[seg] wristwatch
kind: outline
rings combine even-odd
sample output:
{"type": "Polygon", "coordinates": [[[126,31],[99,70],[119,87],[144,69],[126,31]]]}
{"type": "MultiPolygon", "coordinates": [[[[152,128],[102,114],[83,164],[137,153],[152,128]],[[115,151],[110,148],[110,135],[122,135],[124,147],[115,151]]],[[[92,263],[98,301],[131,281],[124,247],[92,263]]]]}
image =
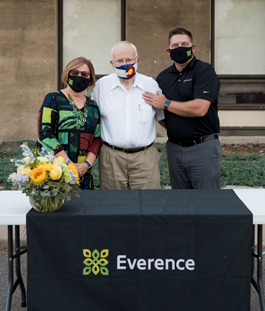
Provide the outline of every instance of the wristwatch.
{"type": "Polygon", "coordinates": [[[167,110],[168,110],[168,108],[171,102],[170,100],[166,100],[164,104],[164,109],[167,110]]]}
{"type": "Polygon", "coordinates": [[[87,171],[89,171],[92,167],[92,166],[88,161],[84,161],[84,164],[85,162],[88,166],[88,168],[87,171]]]}

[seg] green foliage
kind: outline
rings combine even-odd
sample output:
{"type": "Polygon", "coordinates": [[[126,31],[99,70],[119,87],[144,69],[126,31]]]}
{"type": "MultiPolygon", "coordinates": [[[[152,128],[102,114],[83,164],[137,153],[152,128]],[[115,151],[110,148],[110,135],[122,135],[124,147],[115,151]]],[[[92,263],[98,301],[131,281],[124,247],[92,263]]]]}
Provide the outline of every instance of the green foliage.
{"type": "Polygon", "coordinates": [[[12,173],[15,172],[16,168],[14,163],[10,162],[10,158],[8,157],[2,158],[1,155],[2,152],[0,152],[0,183],[4,183],[5,185],[5,189],[7,190],[11,190],[12,183],[7,181],[8,176],[12,173]]]}
{"type": "Polygon", "coordinates": [[[28,196],[32,195],[32,193],[37,193],[40,195],[35,195],[35,198],[37,198],[41,199],[41,196],[46,197],[50,195],[51,192],[52,196],[56,198],[55,201],[59,199],[63,199],[64,197],[68,200],[70,200],[70,193],[73,192],[78,193],[76,192],[81,191],[78,185],[71,185],[62,180],[52,181],[53,180],[49,180],[45,182],[45,186],[43,185],[44,183],[36,184],[30,181],[23,184],[23,187],[21,187],[22,193],[24,193],[28,196]]]}
{"type": "MultiPolygon", "coordinates": [[[[9,160],[11,159],[15,159],[15,158],[19,159],[23,158],[22,153],[23,152],[21,147],[17,147],[16,149],[0,151],[0,183],[4,183],[5,185],[5,190],[11,190],[12,184],[12,183],[7,181],[8,176],[12,173],[16,171],[16,168],[14,163],[9,160]]],[[[20,140],[21,144],[25,141],[31,150],[35,147],[35,141],[29,140],[20,140]]]]}
{"type": "Polygon", "coordinates": [[[226,157],[222,157],[221,182],[221,187],[225,187],[227,185],[236,185],[256,187],[265,187],[265,157],[258,154],[253,153],[249,155],[244,155],[232,154],[226,157]]]}
{"type": "Polygon", "coordinates": [[[96,161],[94,163],[92,171],[94,183],[94,188],[96,189],[100,189],[99,178],[99,170],[98,159],[96,159],[96,161]]]}
{"type": "Polygon", "coordinates": [[[170,185],[170,179],[168,167],[167,157],[166,148],[165,144],[158,144],[160,145],[156,145],[156,147],[160,155],[160,160],[159,164],[160,172],[160,180],[162,190],[165,186],[170,185]]]}
{"type": "MultiPolygon", "coordinates": [[[[21,147],[17,147],[16,149],[8,150],[4,150],[0,151],[0,159],[5,158],[22,158],[22,152],[23,152],[21,147]]],[[[33,149],[35,146],[35,141],[29,140],[21,140],[21,145],[23,142],[27,142],[28,147],[31,149],[33,149]]]]}
{"type": "MultiPolygon", "coordinates": [[[[232,154],[222,158],[221,181],[221,187],[225,187],[227,185],[236,185],[256,187],[265,187],[265,157],[254,153],[249,155],[244,155],[232,154]]],[[[7,183],[7,178],[11,173],[15,171],[15,167],[14,163],[10,162],[10,158],[22,158],[21,148],[19,146],[17,149],[6,151],[0,151],[0,183],[4,183],[6,191],[11,189],[11,183],[7,183]]],[[[163,188],[168,185],[170,185],[170,181],[165,144],[155,145],[160,155],[160,162],[159,164],[161,176],[161,187],[163,188]]],[[[99,170],[98,161],[97,159],[93,166],[93,173],[95,189],[99,189],[99,170]]],[[[28,145],[31,149],[34,148],[35,142],[31,141],[27,141],[28,145]]]]}

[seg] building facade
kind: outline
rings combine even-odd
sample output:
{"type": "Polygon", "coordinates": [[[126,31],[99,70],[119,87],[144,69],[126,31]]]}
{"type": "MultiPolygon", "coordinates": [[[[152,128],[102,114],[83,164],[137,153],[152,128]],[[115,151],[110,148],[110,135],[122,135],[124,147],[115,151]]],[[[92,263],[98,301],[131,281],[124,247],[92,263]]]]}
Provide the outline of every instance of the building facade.
{"type": "Polygon", "coordinates": [[[265,0],[163,0],[47,0],[0,0],[1,15],[0,44],[0,96],[1,100],[0,127],[0,140],[37,139],[37,115],[44,97],[47,93],[61,88],[60,75],[66,64],[75,57],[84,56],[90,59],[95,67],[97,77],[112,73],[110,49],[117,41],[128,40],[136,45],[140,57],[139,72],[155,78],[159,72],[172,64],[167,52],[169,31],[177,27],[184,27],[192,32],[196,46],[196,57],[213,65],[222,84],[219,96],[219,113],[221,128],[221,135],[265,136],[265,61],[263,56],[265,45],[264,31],[265,27],[265,0]]]}

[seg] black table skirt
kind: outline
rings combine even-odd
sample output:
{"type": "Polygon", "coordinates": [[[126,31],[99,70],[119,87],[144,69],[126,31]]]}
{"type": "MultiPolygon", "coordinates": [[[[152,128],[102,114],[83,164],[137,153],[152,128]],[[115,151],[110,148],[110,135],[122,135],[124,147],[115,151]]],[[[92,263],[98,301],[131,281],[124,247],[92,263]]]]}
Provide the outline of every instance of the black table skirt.
{"type": "Polygon", "coordinates": [[[156,310],[219,311],[250,310],[251,253],[252,231],[252,214],[231,190],[133,190],[131,191],[83,191],[78,199],[73,197],[71,201],[66,202],[58,212],[45,214],[31,210],[27,215],[28,251],[28,311],[40,310],[117,311],[152,311],[156,310]]]}

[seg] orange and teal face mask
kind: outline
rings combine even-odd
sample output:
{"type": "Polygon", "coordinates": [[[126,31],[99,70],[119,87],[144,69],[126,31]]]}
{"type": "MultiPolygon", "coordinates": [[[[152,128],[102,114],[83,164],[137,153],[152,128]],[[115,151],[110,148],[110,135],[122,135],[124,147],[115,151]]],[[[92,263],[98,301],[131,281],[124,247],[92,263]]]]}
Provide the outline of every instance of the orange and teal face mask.
{"type": "Polygon", "coordinates": [[[124,79],[129,79],[133,77],[136,73],[137,69],[137,63],[133,63],[135,64],[126,64],[119,67],[115,67],[115,72],[119,78],[124,79]]]}

